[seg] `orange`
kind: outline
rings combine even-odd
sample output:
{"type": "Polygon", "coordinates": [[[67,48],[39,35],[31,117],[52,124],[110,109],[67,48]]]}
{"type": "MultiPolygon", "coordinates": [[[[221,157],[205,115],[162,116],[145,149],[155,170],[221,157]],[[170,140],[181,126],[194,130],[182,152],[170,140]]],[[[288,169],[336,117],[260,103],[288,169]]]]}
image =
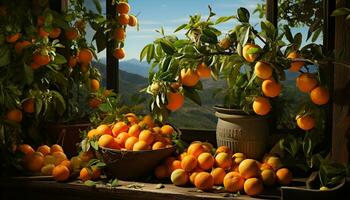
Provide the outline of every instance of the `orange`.
{"type": "Polygon", "coordinates": [[[14,109],[9,111],[8,111],[6,115],[7,120],[8,120],[20,123],[22,121],[23,115],[22,117],[22,112],[18,109],[14,109]]]}
{"type": "Polygon", "coordinates": [[[240,175],[235,172],[230,172],[226,174],[223,180],[223,184],[224,186],[226,191],[236,193],[242,190],[243,190],[244,186],[244,178],[240,176],[240,175]]]}
{"type": "Polygon", "coordinates": [[[95,166],[93,166],[91,167],[92,171],[92,180],[98,180],[96,179],[100,178],[101,174],[101,170],[97,167],[95,166]]]}
{"type": "Polygon", "coordinates": [[[251,63],[254,62],[259,55],[260,54],[254,53],[256,54],[249,54],[247,53],[250,49],[255,48],[261,49],[258,45],[252,44],[248,44],[248,43],[243,47],[242,54],[242,55],[246,61],[251,63]]]}
{"type": "Polygon", "coordinates": [[[283,168],[279,169],[276,173],[276,177],[279,184],[283,185],[287,185],[291,183],[292,181],[292,174],[290,170],[286,168],[283,168]]]}
{"type": "Polygon", "coordinates": [[[100,88],[100,82],[99,81],[95,79],[91,79],[90,83],[91,91],[93,92],[97,92],[100,88]]]}
{"type": "Polygon", "coordinates": [[[254,70],[254,74],[255,72],[256,76],[262,79],[269,79],[272,75],[272,70],[271,66],[267,63],[266,63],[259,61],[255,64],[254,70]]]}
{"type": "Polygon", "coordinates": [[[69,170],[66,166],[62,165],[59,165],[55,167],[52,172],[52,175],[56,181],[62,182],[68,180],[70,175],[70,171],[69,170]]]}
{"type": "Polygon", "coordinates": [[[108,148],[115,149],[115,150],[120,149],[121,149],[121,147],[117,142],[117,138],[114,138],[112,142],[108,145],[108,148]]]}
{"type": "Polygon", "coordinates": [[[90,108],[94,109],[99,107],[99,105],[103,102],[101,100],[96,98],[91,98],[93,99],[90,99],[88,103],[90,108]]]}
{"type": "Polygon", "coordinates": [[[97,135],[101,135],[105,134],[112,135],[112,130],[109,126],[105,124],[103,124],[99,125],[96,129],[96,133],[97,135]]]}
{"type": "Polygon", "coordinates": [[[229,39],[228,37],[223,39],[219,42],[219,46],[223,49],[225,50],[229,49],[232,43],[232,40],[231,42],[230,37],[229,39]]]}
{"type": "Polygon", "coordinates": [[[271,169],[265,169],[267,170],[263,170],[261,173],[261,178],[264,184],[268,186],[270,186],[274,185],[275,181],[276,181],[276,177],[275,172],[271,169]]]}
{"type": "Polygon", "coordinates": [[[180,160],[174,160],[171,164],[169,169],[171,173],[172,172],[175,171],[177,169],[182,169],[181,162],[180,160]]]}
{"type": "Polygon", "coordinates": [[[50,154],[53,154],[55,152],[64,152],[62,147],[61,146],[57,144],[53,144],[50,148],[50,154]]]}
{"type": "Polygon", "coordinates": [[[66,155],[62,152],[56,152],[52,153],[52,156],[56,157],[55,158],[55,163],[54,163],[56,166],[60,164],[62,161],[67,160],[67,159],[66,155]]]}
{"type": "Polygon", "coordinates": [[[50,36],[49,35],[49,34],[43,27],[39,27],[38,30],[38,35],[43,38],[50,36]]]}
{"type": "Polygon", "coordinates": [[[302,92],[307,93],[311,92],[317,85],[317,81],[314,75],[310,73],[303,73],[299,75],[296,80],[296,85],[298,89],[302,92]]]}
{"type": "Polygon", "coordinates": [[[152,130],[154,133],[160,135],[161,133],[161,128],[157,126],[155,127],[153,127],[152,130]]]}
{"type": "Polygon", "coordinates": [[[51,59],[49,55],[44,55],[39,53],[35,53],[32,58],[33,62],[39,65],[40,66],[46,65],[50,63],[51,59]]]}
{"type": "Polygon", "coordinates": [[[95,130],[97,129],[94,129],[90,130],[87,134],[87,138],[91,139],[96,136],[99,135],[97,131],[95,130]]]}
{"type": "Polygon", "coordinates": [[[214,181],[214,185],[222,185],[223,183],[224,178],[226,175],[226,173],[224,169],[219,167],[217,168],[212,169],[211,174],[213,177],[214,181]]]}
{"type": "Polygon", "coordinates": [[[130,136],[132,137],[127,138],[125,142],[125,148],[128,150],[133,150],[133,147],[135,143],[139,141],[140,140],[136,137],[134,136],[130,136]]]}
{"type": "Polygon", "coordinates": [[[252,196],[256,196],[262,193],[263,191],[263,186],[262,181],[256,178],[248,178],[244,183],[244,190],[247,195],[252,196]]]}
{"type": "Polygon", "coordinates": [[[94,152],[92,150],[88,150],[90,151],[83,152],[79,154],[79,158],[80,158],[82,162],[88,162],[92,159],[94,158],[94,152]]]}
{"type": "Polygon", "coordinates": [[[90,49],[84,48],[86,49],[80,49],[78,53],[78,56],[77,56],[80,63],[88,64],[92,61],[93,57],[93,54],[90,49]]]}
{"type": "Polygon", "coordinates": [[[201,171],[194,170],[191,174],[190,172],[189,180],[192,185],[195,185],[195,178],[200,172],[201,171]]]}
{"type": "Polygon", "coordinates": [[[161,142],[162,141],[159,141],[155,142],[152,146],[152,150],[156,150],[161,149],[166,147],[165,143],[161,142]]]}
{"type": "Polygon", "coordinates": [[[83,168],[82,168],[80,172],[79,179],[84,182],[88,180],[92,180],[92,177],[93,173],[91,169],[85,167],[83,168]]]}
{"type": "Polygon", "coordinates": [[[123,116],[128,120],[126,121],[130,122],[131,124],[135,124],[138,123],[139,120],[137,116],[135,115],[137,114],[132,113],[128,113],[123,116]]]}
{"type": "Polygon", "coordinates": [[[271,108],[271,107],[270,103],[268,99],[264,97],[258,97],[254,100],[253,105],[253,109],[256,114],[261,115],[266,115],[270,112],[271,108]]]}
{"type": "Polygon", "coordinates": [[[232,155],[232,151],[229,147],[225,146],[219,146],[216,151],[216,154],[218,154],[222,152],[228,153],[228,154],[232,155]]]}
{"type": "Polygon", "coordinates": [[[169,171],[166,165],[160,165],[156,167],[154,173],[157,179],[165,179],[169,177],[170,175],[169,171]]]}
{"type": "Polygon", "coordinates": [[[307,131],[310,130],[315,127],[315,121],[313,117],[309,115],[305,116],[297,116],[297,123],[298,127],[302,129],[303,130],[307,131]]]}
{"type": "Polygon", "coordinates": [[[14,43],[20,38],[21,34],[20,33],[16,33],[11,35],[6,36],[6,41],[9,43],[14,43]]]}
{"type": "Polygon", "coordinates": [[[206,171],[207,170],[211,169],[213,167],[214,163],[214,157],[209,153],[205,152],[205,153],[200,154],[197,159],[198,163],[198,166],[202,169],[206,171]]]}
{"type": "Polygon", "coordinates": [[[149,130],[145,130],[141,131],[139,135],[139,139],[140,141],[144,141],[149,145],[151,145],[153,143],[154,139],[153,133],[149,130]]]}
{"type": "Polygon", "coordinates": [[[203,143],[191,143],[193,144],[189,144],[191,145],[189,146],[187,151],[188,155],[192,155],[196,158],[201,154],[204,152],[204,148],[202,144],[203,143]]]}
{"type": "Polygon", "coordinates": [[[65,166],[71,171],[72,171],[72,165],[70,161],[69,160],[65,160],[63,161],[58,165],[62,165],[65,166]]]}
{"type": "Polygon", "coordinates": [[[129,127],[124,121],[120,121],[116,123],[113,127],[112,132],[114,137],[116,137],[122,132],[128,132],[129,127]]]}
{"type": "Polygon", "coordinates": [[[133,136],[138,138],[141,131],[141,127],[137,124],[135,124],[131,126],[128,131],[129,136],[133,136]]]}
{"type": "Polygon", "coordinates": [[[61,29],[58,27],[54,27],[50,33],[49,32],[49,37],[54,39],[59,37],[61,33],[61,29]]]}
{"type": "Polygon", "coordinates": [[[146,122],[145,123],[148,127],[149,128],[153,128],[155,124],[154,125],[154,120],[152,116],[150,115],[145,115],[142,120],[142,121],[146,122]]]}
{"type": "Polygon", "coordinates": [[[260,170],[258,166],[256,161],[252,159],[244,159],[239,165],[239,169],[238,167],[239,173],[242,177],[246,179],[250,178],[259,177],[260,173],[260,170]]]}
{"type": "Polygon", "coordinates": [[[41,175],[46,176],[52,176],[53,168],[54,170],[55,166],[54,164],[50,164],[43,166],[41,169],[41,175]]]}
{"type": "Polygon", "coordinates": [[[126,140],[130,137],[129,136],[127,132],[124,132],[120,133],[116,138],[116,142],[121,146],[119,147],[125,148],[125,144],[126,140]]]}
{"type": "Polygon", "coordinates": [[[47,145],[41,145],[43,146],[39,146],[37,149],[37,152],[39,152],[43,154],[45,156],[49,154],[50,154],[50,147],[47,145]]]}
{"type": "Polygon", "coordinates": [[[90,69],[90,65],[89,64],[81,63],[80,66],[80,71],[83,73],[87,73],[89,70],[90,69]]]}
{"type": "Polygon", "coordinates": [[[172,135],[174,132],[174,128],[172,126],[168,125],[163,125],[160,130],[161,132],[161,134],[168,135],[172,135]]]}
{"type": "Polygon", "coordinates": [[[211,74],[211,69],[204,63],[200,63],[197,67],[197,73],[200,78],[210,78],[211,74]]]}
{"type": "Polygon", "coordinates": [[[69,40],[75,40],[79,37],[79,33],[77,29],[73,27],[68,28],[65,32],[65,37],[69,40]]]}
{"type": "Polygon", "coordinates": [[[110,143],[112,143],[114,139],[111,135],[106,134],[104,135],[103,135],[99,138],[98,143],[99,146],[102,147],[108,147],[110,143]]]}
{"type": "Polygon", "coordinates": [[[21,144],[18,148],[18,150],[25,154],[26,155],[27,155],[31,154],[35,152],[34,150],[30,145],[26,144],[21,144]]]}
{"type": "Polygon", "coordinates": [[[179,155],[179,160],[183,160],[184,157],[188,155],[188,153],[186,151],[182,153],[179,155]]]}
{"type": "Polygon", "coordinates": [[[189,172],[196,168],[197,166],[197,161],[196,157],[195,157],[192,155],[188,155],[186,156],[185,156],[181,162],[181,165],[182,169],[188,172],[189,172]]]}
{"type": "Polygon", "coordinates": [[[171,173],[171,177],[170,177],[173,184],[178,186],[182,186],[186,185],[189,179],[188,175],[186,171],[182,169],[178,169],[176,170],[171,173]]]}
{"type": "Polygon", "coordinates": [[[22,103],[22,107],[25,112],[28,113],[34,113],[35,111],[35,100],[33,99],[28,99],[22,103]]]}
{"type": "Polygon", "coordinates": [[[264,80],[262,84],[262,90],[265,96],[273,98],[279,96],[282,88],[282,85],[278,83],[274,80],[270,80],[264,80]]]}
{"type": "Polygon", "coordinates": [[[261,171],[271,169],[273,170],[272,166],[266,163],[262,163],[260,167],[260,169],[261,171]]]}
{"type": "Polygon", "coordinates": [[[233,162],[236,166],[237,165],[241,163],[245,158],[245,155],[242,153],[238,153],[240,152],[236,153],[232,156],[233,162]]]}
{"type": "MultiPolygon", "coordinates": [[[[288,69],[293,72],[298,72],[305,64],[305,62],[301,61],[292,61],[291,63],[291,67],[288,69]]],[[[301,58],[301,57],[298,52],[294,51],[294,52],[289,53],[287,57],[287,58],[292,59],[301,58]]]]}
{"type": "Polygon", "coordinates": [[[118,59],[123,59],[125,56],[125,52],[123,48],[116,48],[113,53],[114,57],[118,59]]]}
{"type": "Polygon", "coordinates": [[[37,26],[44,26],[45,20],[46,20],[44,16],[38,16],[37,21],[37,26]]]}
{"type": "Polygon", "coordinates": [[[228,169],[231,168],[232,164],[232,159],[230,154],[223,152],[220,153],[215,156],[215,165],[218,167],[220,167],[224,169],[228,169]]]}
{"type": "Polygon", "coordinates": [[[124,41],[124,40],[126,36],[125,30],[124,29],[119,27],[120,28],[116,28],[114,31],[113,36],[114,34],[114,39],[118,41],[124,41]]]}
{"type": "Polygon", "coordinates": [[[318,86],[311,91],[310,96],[313,103],[317,105],[323,105],[327,103],[328,103],[329,99],[330,99],[329,92],[326,88],[322,86],[318,86]]]}
{"type": "Polygon", "coordinates": [[[208,142],[204,142],[203,141],[202,146],[204,150],[204,152],[206,152],[211,153],[214,148],[212,144],[208,142]]]}
{"type": "Polygon", "coordinates": [[[171,157],[166,158],[165,162],[164,162],[167,167],[170,168],[171,168],[173,161],[177,160],[176,159],[176,158],[171,156],[171,157]]]}
{"type": "Polygon", "coordinates": [[[184,98],[183,94],[182,94],[178,92],[175,93],[171,92],[167,94],[167,102],[168,102],[166,106],[167,109],[173,112],[177,110],[183,106],[184,102],[184,98]]]}
{"type": "Polygon", "coordinates": [[[35,152],[31,154],[27,154],[28,157],[25,160],[27,169],[32,172],[40,172],[42,167],[44,166],[44,157],[42,153],[38,152],[35,152]]]}
{"type": "Polygon", "coordinates": [[[129,15],[129,21],[128,25],[132,27],[136,26],[138,24],[138,20],[137,20],[136,16],[132,15],[129,15]]]}
{"type": "Polygon", "coordinates": [[[123,14],[127,14],[129,12],[130,8],[129,4],[126,2],[119,2],[116,6],[116,11],[119,13],[123,14]]]}
{"type": "Polygon", "coordinates": [[[67,65],[72,68],[76,66],[77,64],[77,58],[75,56],[71,56],[68,60],[67,65]]]}
{"type": "Polygon", "coordinates": [[[133,147],[133,151],[148,150],[150,149],[150,146],[144,141],[139,141],[135,143],[133,147]]]}
{"type": "Polygon", "coordinates": [[[23,41],[17,42],[15,45],[15,51],[17,54],[21,54],[25,48],[31,45],[31,42],[25,40],[23,41]]]}
{"type": "Polygon", "coordinates": [[[125,14],[119,14],[117,17],[117,19],[120,25],[128,25],[129,21],[129,15],[125,14]]]}
{"type": "Polygon", "coordinates": [[[180,73],[180,79],[183,85],[191,87],[195,86],[199,81],[199,77],[196,71],[191,69],[182,69],[180,73]]]}
{"type": "Polygon", "coordinates": [[[205,191],[207,191],[212,189],[214,184],[214,180],[211,174],[207,172],[199,172],[195,177],[194,181],[195,185],[196,188],[205,191]]]}

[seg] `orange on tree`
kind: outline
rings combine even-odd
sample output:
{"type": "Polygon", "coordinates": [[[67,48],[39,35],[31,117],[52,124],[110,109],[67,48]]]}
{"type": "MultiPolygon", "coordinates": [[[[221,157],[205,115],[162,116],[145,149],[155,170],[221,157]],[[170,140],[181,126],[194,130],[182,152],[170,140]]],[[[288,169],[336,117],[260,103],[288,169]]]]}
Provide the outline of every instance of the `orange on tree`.
{"type": "Polygon", "coordinates": [[[137,20],[136,16],[132,15],[129,15],[129,21],[128,25],[132,27],[136,26],[138,24],[138,20],[137,20]]]}
{"type": "Polygon", "coordinates": [[[33,62],[39,65],[40,66],[46,65],[50,63],[51,59],[49,55],[47,54],[42,54],[38,52],[39,53],[35,53],[32,58],[33,62]]]}
{"type": "Polygon", "coordinates": [[[249,55],[248,51],[251,51],[255,49],[259,51],[261,49],[258,45],[252,44],[248,44],[248,43],[243,47],[242,54],[242,55],[246,61],[251,63],[255,61],[259,55],[258,53],[250,53],[249,55]]]}
{"type": "Polygon", "coordinates": [[[113,35],[115,40],[120,41],[124,41],[124,40],[126,36],[125,30],[123,28],[119,27],[115,29],[113,35]]]}
{"type": "Polygon", "coordinates": [[[197,70],[189,69],[182,69],[180,73],[180,78],[181,82],[183,85],[191,87],[196,85],[199,81],[199,77],[196,71],[197,70]]]}
{"type": "Polygon", "coordinates": [[[276,174],[276,178],[279,184],[282,185],[287,185],[291,183],[292,181],[292,177],[293,179],[292,173],[289,169],[285,168],[280,168],[282,169],[277,170],[276,174]]]}
{"type": "Polygon", "coordinates": [[[185,156],[181,162],[181,165],[182,169],[186,171],[186,172],[190,172],[191,171],[197,167],[197,161],[196,157],[195,157],[192,155],[189,155],[185,156]]]}
{"type": "Polygon", "coordinates": [[[279,96],[282,88],[282,85],[278,83],[274,80],[270,79],[266,80],[264,80],[262,84],[262,90],[265,96],[273,98],[279,96]]]}
{"type": "Polygon", "coordinates": [[[129,21],[129,15],[125,14],[119,14],[117,17],[117,19],[119,23],[119,24],[124,25],[128,25],[129,21]]]}
{"type": "Polygon", "coordinates": [[[154,173],[157,179],[165,179],[169,177],[170,175],[168,168],[166,165],[160,165],[156,167],[154,173]]]}
{"type": "Polygon", "coordinates": [[[166,108],[171,111],[173,112],[177,110],[183,106],[184,102],[184,95],[182,93],[178,92],[172,93],[174,92],[169,92],[171,93],[167,93],[167,103],[166,108]]]}
{"type": "Polygon", "coordinates": [[[45,27],[39,27],[38,30],[38,35],[43,38],[48,37],[49,36],[49,32],[48,32],[43,28],[45,27]]]}
{"type": "Polygon", "coordinates": [[[71,67],[72,68],[76,66],[77,64],[77,58],[75,56],[71,56],[71,58],[70,56],[67,62],[68,67],[71,67]]]}
{"type": "Polygon", "coordinates": [[[35,152],[34,150],[30,145],[26,144],[21,144],[18,148],[18,150],[25,154],[26,155],[27,155],[31,154],[35,152]]]}
{"type": "Polygon", "coordinates": [[[96,79],[91,79],[90,82],[91,91],[93,92],[97,92],[100,88],[100,82],[96,79]]]}
{"type": "Polygon", "coordinates": [[[219,153],[215,156],[215,165],[218,167],[220,167],[224,169],[228,169],[231,168],[232,164],[232,159],[230,154],[223,152],[219,153]]]}
{"type": "Polygon", "coordinates": [[[118,59],[123,59],[125,56],[125,52],[123,48],[116,48],[113,53],[113,56],[118,59]]]}
{"type": "MultiPolygon", "coordinates": [[[[293,72],[298,72],[305,64],[305,62],[301,61],[292,61],[289,70],[293,72]]],[[[299,54],[298,52],[294,51],[290,53],[289,53],[287,57],[287,58],[292,59],[302,58],[299,54]]]]}
{"type": "Polygon", "coordinates": [[[32,62],[31,64],[30,62],[30,67],[34,70],[35,70],[41,67],[42,66],[34,62],[32,62]]]}
{"type": "Polygon", "coordinates": [[[211,174],[213,177],[214,181],[214,185],[222,185],[223,183],[224,177],[225,179],[226,174],[225,170],[222,168],[219,167],[217,168],[212,169],[211,174]]]}
{"type": "Polygon", "coordinates": [[[21,34],[20,33],[16,33],[11,35],[6,36],[6,42],[11,43],[15,43],[21,36],[21,34]]]}
{"type": "Polygon", "coordinates": [[[34,113],[35,111],[35,100],[33,99],[28,99],[26,100],[22,103],[22,107],[25,112],[28,113],[34,113]]]}
{"type": "Polygon", "coordinates": [[[133,147],[133,151],[149,150],[150,148],[150,146],[144,141],[139,141],[135,143],[133,147]]]}
{"type": "Polygon", "coordinates": [[[197,66],[197,70],[196,70],[199,77],[202,78],[210,78],[211,74],[211,70],[205,63],[201,63],[197,66]]]}
{"type": "Polygon", "coordinates": [[[116,11],[119,13],[124,14],[128,14],[130,10],[130,7],[128,3],[126,2],[118,2],[120,3],[116,4],[116,11]]]}
{"type": "Polygon", "coordinates": [[[230,45],[231,47],[232,42],[230,38],[226,37],[227,38],[223,38],[222,41],[221,39],[218,45],[223,49],[225,49],[223,50],[229,49],[230,45]]]}
{"type": "Polygon", "coordinates": [[[74,28],[75,27],[72,27],[68,28],[65,32],[65,36],[67,40],[75,40],[79,37],[79,33],[78,29],[74,28]]]}
{"type": "Polygon", "coordinates": [[[269,79],[272,75],[272,69],[270,65],[270,64],[263,62],[259,61],[255,64],[254,71],[254,72],[256,75],[258,77],[265,80],[265,79],[269,79]]]}
{"type": "Polygon", "coordinates": [[[262,193],[263,191],[263,185],[262,181],[257,178],[248,178],[244,183],[244,191],[247,195],[252,196],[256,196],[262,193]]]}
{"type": "Polygon", "coordinates": [[[98,106],[103,103],[102,102],[100,99],[96,98],[91,98],[88,103],[89,107],[94,109],[100,107],[98,106]]]}
{"type": "Polygon", "coordinates": [[[199,167],[204,170],[208,170],[212,168],[214,164],[214,157],[209,153],[205,152],[201,154],[200,154],[197,159],[198,164],[198,168],[199,167]]]}
{"type": "Polygon", "coordinates": [[[310,96],[311,99],[314,104],[319,105],[323,105],[327,103],[328,103],[329,99],[330,99],[329,92],[326,88],[322,86],[318,86],[311,91],[310,96]]]}
{"type": "Polygon", "coordinates": [[[61,33],[61,29],[58,27],[54,27],[50,33],[49,31],[49,37],[54,39],[59,37],[61,33]]]}
{"type": "Polygon", "coordinates": [[[6,119],[12,121],[17,122],[17,123],[21,122],[23,117],[22,112],[18,109],[13,109],[9,111],[8,111],[6,115],[6,119]]]}
{"type": "Polygon", "coordinates": [[[20,41],[15,44],[15,52],[18,54],[22,53],[24,48],[25,48],[31,45],[31,42],[24,40],[25,41],[20,41]]]}
{"type": "Polygon", "coordinates": [[[252,159],[244,159],[239,165],[239,169],[238,167],[239,173],[242,177],[246,179],[250,178],[259,177],[260,173],[260,170],[258,166],[256,161],[252,159]]]}
{"type": "Polygon", "coordinates": [[[50,154],[51,151],[49,146],[47,145],[42,145],[37,148],[37,152],[40,152],[41,153],[45,156],[49,154],[50,154]]]}
{"type": "Polygon", "coordinates": [[[310,73],[303,73],[299,75],[296,80],[296,85],[298,89],[302,92],[307,93],[311,92],[317,85],[317,81],[314,75],[310,73]]]}
{"type": "Polygon", "coordinates": [[[195,177],[194,179],[194,183],[195,187],[201,190],[206,191],[210,190],[212,189],[214,184],[214,180],[211,174],[207,172],[199,172],[195,177]]]}
{"type": "Polygon", "coordinates": [[[302,129],[303,130],[307,131],[310,130],[315,127],[315,122],[314,118],[310,115],[305,115],[307,116],[297,116],[297,123],[298,127],[302,129]]]}
{"type": "Polygon", "coordinates": [[[253,109],[256,114],[261,115],[266,115],[270,112],[271,108],[271,107],[270,103],[268,99],[264,97],[257,97],[253,102],[253,109]]]}
{"type": "Polygon", "coordinates": [[[130,137],[127,132],[123,132],[117,135],[119,136],[116,137],[116,141],[121,148],[125,148],[125,144],[126,140],[130,137]]]}
{"type": "Polygon", "coordinates": [[[68,168],[66,166],[62,165],[59,165],[55,167],[52,172],[52,176],[53,176],[55,180],[61,182],[66,181],[68,180],[70,176],[70,172],[68,168]]]}
{"type": "Polygon", "coordinates": [[[186,185],[189,179],[189,177],[186,171],[182,169],[178,169],[174,171],[171,174],[171,182],[175,185],[179,186],[183,186],[186,185]]]}
{"type": "Polygon", "coordinates": [[[80,49],[78,53],[78,56],[77,57],[79,62],[81,63],[88,64],[92,61],[93,57],[93,54],[90,49],[84,48],[85,49],[80,49]]]}
{"type": "Polygon", "coordinates": [[[238,192],[242,190],[243,190],[244,186],[244,178],[240,176],[237,172],[230,172],[226,174],[223,180],[223,184],[226,191],[231,192],[237,193],[238,192]]]}

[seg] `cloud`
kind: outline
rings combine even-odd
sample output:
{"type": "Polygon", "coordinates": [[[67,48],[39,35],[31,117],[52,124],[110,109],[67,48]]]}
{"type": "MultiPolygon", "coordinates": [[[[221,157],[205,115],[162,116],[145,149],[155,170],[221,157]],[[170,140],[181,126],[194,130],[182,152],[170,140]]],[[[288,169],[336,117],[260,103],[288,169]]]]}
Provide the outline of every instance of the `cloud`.
{"type": "Polygon", "coordinates": [[[157,25],[162,24],[158,21],[154,20],[141,20],[139,21],[140,25],[157,25]]]}

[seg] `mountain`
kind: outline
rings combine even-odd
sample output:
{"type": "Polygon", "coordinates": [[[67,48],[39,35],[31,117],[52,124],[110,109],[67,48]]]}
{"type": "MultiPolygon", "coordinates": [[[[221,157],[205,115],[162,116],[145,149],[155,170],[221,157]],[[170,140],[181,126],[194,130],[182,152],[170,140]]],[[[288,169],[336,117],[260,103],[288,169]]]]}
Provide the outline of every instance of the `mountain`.
{"type": "MultiPolygon", "coordinates": [[[[143,77],[148,77],[149,68],[149,64],[146,62],[145,61],[141,62],[139,60],[135,59],[129,59],[131,60],[121,61],[119,63],[119,69],[124,71],[127,72],[139,75],[143,77]]],[[[105,64],[106,64],[106,59],[104,56],[103,58],[99,58],[98,62],[105,64]]]]}

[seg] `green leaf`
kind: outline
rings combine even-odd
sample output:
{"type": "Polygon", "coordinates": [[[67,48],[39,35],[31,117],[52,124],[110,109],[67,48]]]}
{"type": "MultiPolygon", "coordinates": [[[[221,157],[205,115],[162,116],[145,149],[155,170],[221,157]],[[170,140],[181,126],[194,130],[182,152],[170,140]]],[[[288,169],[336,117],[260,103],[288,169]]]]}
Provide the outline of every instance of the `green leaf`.
{"type": "Polygon", "coordinates": [[[217,25],[221,23],[223,23],[235,18],[235,16],[222,16],[224,17],[220,17],[216,20],[215,24],[217,25]]]}
{"type": "Polygon", "coordinates": [[[148,52],[148,48],[150,48],[150,45],[154,46],[152,45],[154,44],[149,44],[145,46],[142,50],[140,54],[140,61],[141,61],[146,57],[148,52]]]}
{"type": "Polygon", "coordinates": [[[183,29],[187,26],[187,24],[183,24],[179,26],[175,29],[174,33],[175,33],[183,29]]]}
{"type": "Polygon", "coordinates": [[[84,182],[84,185],[91,187],[95,187],[97,183],[97,182],[89,180],[88,180],[84,182]]]}
{"type": "Polygon", "coordinates": [[[288,41],[292,43],[294,41],[293,38],[291,31],[288,25],[285,25],[283,26],[285,31],[285,35],[288,41]]]}
{"type": "Polygon", "coordinates": [[[10,56],[11,56],[9,47],[7,46],[9,45],[4,45],[0,47],[0,67],[5,66],[9,64],[10,64],[10,56]]]}
{"type": "Polygon", "coordinates": [[[34,77],[34,72],[32,68],[25,63],[24,64],[24,68],[26,83],[29,84],[33,83],[34,77]]]}
{"type": "Polygon", "coordinates": [[[102,15],[102,7],[100,1],[101,0],[93,0],[94,5],[95,4],[96,9],[100,15],[101,13],[102,15]]]}
{"type": "Polygon", "coordinates": [[[100,104],[99,107],[98,107],[101,112],[103,112],[108,113],[113,112],[113,108],[111,107],[109,103],[102,103],[104,104],[100,104]]]}
{"type": "Polygon", "coordinates": [[[99,148],[98,141],[90,141],[90,146],[93,147],[94,150],[99,150],[99,148]]]}
{"type": "Polygon", "coordinates": [[[243,36],[243,33],[240,39],[240,43],[243,45],[241,46],[246,46],[244,45],[248,42],[250,33],[250,27],[248,27],[245,31],[243,36]]]}
{"type": "Polygon", "coordinates": [[[66,105],[65,101],[63,97],[60,93],[56,91],[52,91],[53,94],[58,102],[56,104],[57,107],[56,108],[57,113],[61,116],[63,115],[66,109],[66,105]]]}
{"type": "Polygon", "coordinates": [[[315,42],[318,38],[320,34],[322,31],[322,29],[320,28],[316,30],[313,34],[312,38],[312,42],[315,42]]]}
{"type": "Polygon", "coordinates": [[[161,48],[162,46],[163,51],[169,55],[173,55],[175,52],[175,50],[173,46],[172,46],[168,43],[161,40],[160,42],[161,48]]]}
{"type": "Polygon", "coordinates": [[[250,16],[249,12],[246,8],[242,7],[240,7],[237,11],[238,16],[238,20],[241,22],[248,23],[249,21],[250,16]]]}
{"type": "Polygon", "coordinates": [[[257,47],[254,47],[250,48],[247,52],[247,54],[256,54],[262,52],[262,49],[257,47]]]}
{"type": "Polygon", "coordinates": [[[104,32],[103,28],[99,28],[101,29],[98,29],[93,37],[93,41],[94,40],[96,41],[97,51],[99,52],[103,51],[106,47],[107,43],[106,45],[106,34],[104,32]]]}
{"type": "Polygon", "coordinates": [[[57,53],[54,60],[54,63],[59,65],[63,64],[67,62],[66,58],[62,55],[57,53]]]}
{"type": "Polygon", "coordinates": [[[35,110],[36,114],[35,112],[37,119],[42,109],[42,105],[43,103],[41,98],[36,98],[35,103],[35,110]]]}
{"type": "Polygon", "coordinates": [[[334,10],[332,14],[330,15],[333,16],[338,16],[343,15],[350,14],[350,9],[348,8],[341,8],[334,10]]]}
{"type": "Polygon", "coordinates": [[[297,33],[294,37],[293,42],[294,40],[294,44],[295,44],[297,49],[300,48],[302,41],[302,34],[301,33],[297,33]]]}
{"type": "Polygon", "coordinates": [[[120,186],[119,181],[118,179],[114,179],[111,183],[111,187],[116,187],[120,186]]]}

